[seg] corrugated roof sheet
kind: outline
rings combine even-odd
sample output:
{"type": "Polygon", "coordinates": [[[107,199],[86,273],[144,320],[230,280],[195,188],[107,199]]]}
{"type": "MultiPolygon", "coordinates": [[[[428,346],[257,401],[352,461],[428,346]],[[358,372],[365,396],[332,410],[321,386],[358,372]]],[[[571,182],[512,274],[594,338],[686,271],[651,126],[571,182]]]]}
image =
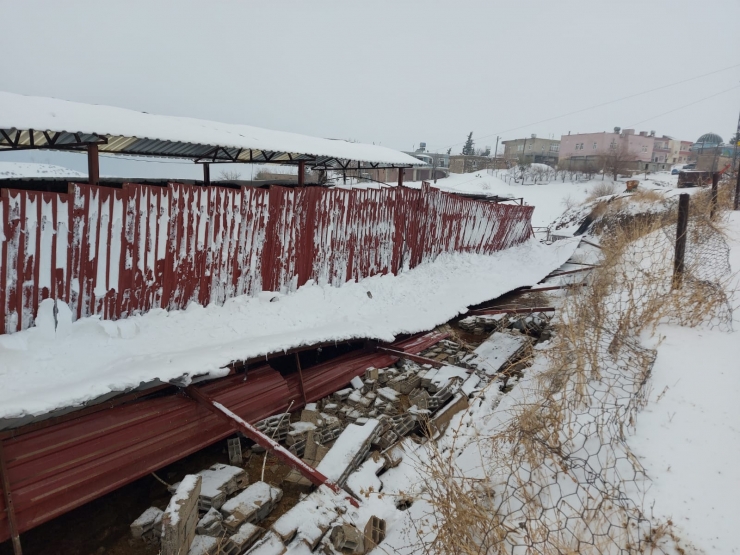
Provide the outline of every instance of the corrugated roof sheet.
{"type": "Polygon", "coordinates": [[[424,165],[420,160],[399,151],[384,147],[331,139],[326,139],[242,125],[216,122],[191,118],[156,115],[108,106],[85,104],[50,98],[27,96],[0,91],[0,149],[27,148],[68,148],[81,143],[98,142],[100,152],[145,156],[171,157],[214,162],[250,162],[295,164],[302,159],[311,167],[340,166],[360,162],[365,167],[406,167],[424,165]]]}

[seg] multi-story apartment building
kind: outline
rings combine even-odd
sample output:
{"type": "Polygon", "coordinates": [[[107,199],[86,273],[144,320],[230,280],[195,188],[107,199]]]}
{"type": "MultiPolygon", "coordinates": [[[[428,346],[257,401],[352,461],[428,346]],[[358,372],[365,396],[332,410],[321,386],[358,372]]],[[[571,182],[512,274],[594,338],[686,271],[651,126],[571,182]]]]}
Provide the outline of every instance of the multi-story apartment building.
{"type": "Polygon", "coordinates": [[[667,169],[671,164],[667,162],[654,162],[653,157],[655,139],[654,132],[649,133],[645,131],[636,134],[634,129],[628,129],[622,130],[617,126],[613,132],[589,133],[570,134],[561,136],[559,156],[559,163],[568,162],[575,168],[588,165],[594,169],[599,169],[605,157],[617,151],[622,152],[631,158],[630,162],[633,170],[648,170],[653,171],[667,169]]]}
{"type": "Polygon", "coordinates": [[[526,164],[531,163],[541,163],[555,166],[558,160],[560,141],[555,139],[548,139],[538,138],[534,134],[529,138],[511,140],[501,142],[504,146],[504,157],[507,161],[526,164]]]}

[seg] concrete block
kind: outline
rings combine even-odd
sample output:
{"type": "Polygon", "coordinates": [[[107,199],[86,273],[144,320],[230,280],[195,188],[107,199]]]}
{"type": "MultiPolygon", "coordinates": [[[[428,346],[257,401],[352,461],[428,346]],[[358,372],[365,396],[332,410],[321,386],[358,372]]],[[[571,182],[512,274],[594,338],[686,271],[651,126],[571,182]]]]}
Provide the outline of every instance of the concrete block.
{"type": "Polygon", "coordinates": [[[364,528],[364,545],[365,553],[369,552],[382,542],[385,538],[387,533],[385,520],[372,515],[364,528]]]}
{"type": "Polygon", "coordinates": [[[234,497],[228,500],[221,508],[221,512],[227,519],[232,516],[237,517],[227,524],[226,519],[223,525],[235,532],[234,526],[239,517],[243,517],[239,523],[240,526],[242,522],[257,523],[266,518],[278,503],[282,497],[282,490],[261,481],[252,484],[246,489],[234,497]]]}
{"type": "Polygon", "coordinates": [[[220,536],[223,531],[223,527],[222,524],[223,518],[221,514],[218,510],[211,508],[198,522],[196,528],[197,534],[208,536],[216,537],[220,536]]]}
{"type": "Polygon", "coordinates": [[[239,437],[234,438],[230,438],[227,440],[227,444],[230,464],[235,465],[241,465],[243,461],[242,451],[241,446],[241,441],[239,437]]]}
{"type": "Polygon", "coordinates": [[[215,538],[215,537],[196,535],[189,550],[177,554],[187,553],[189,555],[215,555],[219,550],[219,539],[215,538]]]}
{"type": "Polygon", "coordinates": [[[180,483],[163,514],[162,521],[162,542],[161,555],[181,555],[188,552],[196,534],[196,527],[198,520],[198,502],[201,491],[202,478],[198,475],[187,475],[180,483]]]}
{"type": "Polygon", "coordinates": [[[366,381],[370,380],[377,381],[379,376],[379,371],[378,369],[374,367],[370,367],[365,370],[364,376],[366,381]]]}
{"type": "Polygon", "coordinates": [[[435,437],[441,435],[449,424],[452,418],[458,413],[468,408],[468,397],[462,393],[458,393],[453,398],[452,402],[439,411],[432,419],[430,423],[431,429],[435,435],[435,437]]]}
{"type": "Polygon", "coordinates": [[[336,550],[346,553],[355,553],[360,554],[365,552],[364,541],[364,534],[354,526],[349,524],[342,524],[334,527],[331,532],[330,536],[330,540],[336,550]]]}
{"type": "Polygon", "coordinates": [[[259,539],[265,531],[264,529],[253,524],[249,523],[244,523],[237,531],[237,532],[229,537],[229,541],[238,549],[235,553],[239,554],[243,553],[259,539]]]}
{"type": "Polygon", "coordinates": [[[346,388],[335,392],[331,395],[333,399],[338,402],[344,402],[348,398],[350,394],[353,390],[352,388],[346,388]]]}
{"type": "Polygon", "coordinates": [[[163,513],[161,509],[155,507],[151,507],[147,509],[130,525],[132,536],[137,539],[142,538],[146,533],[152,532],[157,535],[161,535],[161,529],[163,513]]]}

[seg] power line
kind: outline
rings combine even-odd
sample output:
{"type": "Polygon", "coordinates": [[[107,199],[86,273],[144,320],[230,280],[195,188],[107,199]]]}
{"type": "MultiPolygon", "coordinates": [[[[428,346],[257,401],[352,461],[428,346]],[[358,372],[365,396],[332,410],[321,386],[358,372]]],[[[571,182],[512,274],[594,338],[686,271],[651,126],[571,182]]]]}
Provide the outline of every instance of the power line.
{"type": "MultiPolygon", "coordinates": [[[[675,82],[637,93],[632,94],[602,103],[559,115],[505,130],[477,137],[483,139],[493,136],[511,132],[554,120],[612,104],[618,102],[668,88],[732,69],[740,66],[740,64],[735,64],[730,66],[675,82]]],[[[444,148],[450,148],[464,143],[464,141],[441,147],[444,148]]]]}
{"type": "Polygon", "coordinates": [[[714,94],[684,105],[651,117],[632,124],[628,127],[633,127],[643,123],[674,112],[693,105],[715,97],[730,91],[736,89],[740,88],[740,85],[734,86],[714,94]]]}

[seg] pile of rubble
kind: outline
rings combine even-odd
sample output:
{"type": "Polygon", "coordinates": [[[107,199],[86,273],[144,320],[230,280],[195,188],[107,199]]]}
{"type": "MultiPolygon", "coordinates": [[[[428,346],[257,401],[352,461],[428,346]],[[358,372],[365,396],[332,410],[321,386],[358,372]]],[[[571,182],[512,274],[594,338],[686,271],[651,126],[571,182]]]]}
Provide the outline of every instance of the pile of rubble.
{"type": "MultiPolygon", "coordinates": [[[[305,407],[299,415],[287,413],[272,416],[254,425],[262,433],[282,443],[295,455],[356,497],[360,497],[365,487],[381,487],[377,475],[400,463],[402,455],[394,446],[406,436],[420,443],[441,434],[454,416],[468,407],[468,399],[488,383],[506,362],[520,356],[534,341],[507,318],[485,319],[470,316],[459,324],[485,328],[494,320],[496,331],[475,350],[450,340],[443,340],[424,351],[420,356],[437,362],[424,365],[404,358],[389,368],[367,368],[363,376],[354,378],[349,386],[305,407]],[[482,367],[480,360],[496,360],[495,368],[482,367]],[[500,363],[491,354],[500,354],[500,363]]],[[[385,538],[385,522],[373,516],[363,529],[346,523],[340,516],[347,512],[346,500],[322,486],[309,493],[267,528],[260,526],[281,500],[284,492],[278,487],[259,481],[249,485],[246,472],[238,466],[216,464],[171,486],[172,500],[164,511],[153,507],[146,510],[131,526],[133,536],[150,543],[161,543],[161,555],[274,554],[284,553],[291,542],[302,542],[313,551],[320,546],[323,553],[366,553],[385,538]]],[[[283,480],[289,484],[311,486],[310,482],[294,469],[283,480]]],[[[254,444],[252,452],[264,451],[254,444]]]]}

